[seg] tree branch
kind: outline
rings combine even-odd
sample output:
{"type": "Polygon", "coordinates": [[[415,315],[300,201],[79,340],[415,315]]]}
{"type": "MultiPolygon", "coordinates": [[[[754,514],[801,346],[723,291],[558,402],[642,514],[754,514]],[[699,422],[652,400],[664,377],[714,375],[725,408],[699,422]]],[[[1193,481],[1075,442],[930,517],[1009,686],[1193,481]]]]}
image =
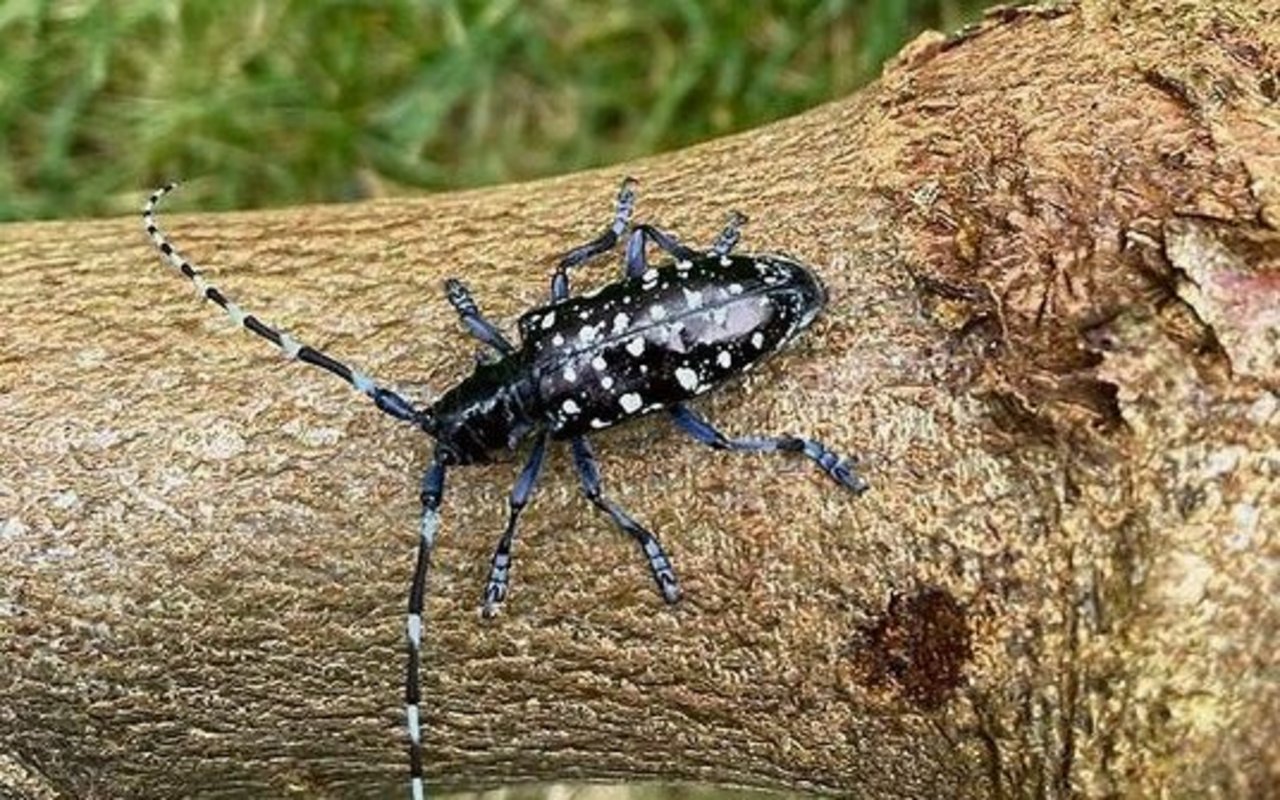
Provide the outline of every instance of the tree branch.
{"type": "MultiPolygon", "coordinates": [[[[665,539],[687,594],[670,610],[655,595],[638,554],[579,496],[564,450],[556,451],[517,544],[512,594],[500,619],[482,624],[476,609],[516,463],[453,472],[429,601],[423,709],[431,778],[452,787],[553,779],[679,780],[826,791],[863,797],[1259,794],[1276,782],[1276,690],[1277,326],[1280,207],[1276,6],[1251,0],[1179,5],[1095,2],[999,12],[962,38],[921,37],[875,85],[854,97],[746,134],[597,173],[450,196],[266,212],[166,217],[175,240],[244,306],[424,400],[467,373],[473,353],[439,289],[444,276],[460,275],[507,331],[521,311],[544,301],[552,257],[597,232],[621,174],[640,177],[640,217],[707,242],[733,207],[749,214],[743,249],[790,251],[819,269],[833,299],[814,331],[743,383],[700,404],[727,432],[811,432],[838,450],[861,453],[873,491],[853,500],[798,460],[707,452],[660,424],[639,424],[597,438],[607,488],[665,539]]],[[[17,796],[381,795],[402,789],[402,609],[415,541],[416,485],[430,442],[383,417],[326,375],[275,360],[262,343],[233,330],[155,259],[134,219],[0,227],[0,514],[0,783],[17,796]]],[[[580,288],[613,278],[605,266],[578,274],[580,288]]]]}

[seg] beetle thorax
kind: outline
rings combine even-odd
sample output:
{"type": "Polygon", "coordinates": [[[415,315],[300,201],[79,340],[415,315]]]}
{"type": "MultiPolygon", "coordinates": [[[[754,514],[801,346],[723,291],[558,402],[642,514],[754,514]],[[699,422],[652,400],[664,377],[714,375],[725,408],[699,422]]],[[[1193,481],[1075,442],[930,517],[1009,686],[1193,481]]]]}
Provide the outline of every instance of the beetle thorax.
{"type": "Polygon", "coordinates": [[[451,455],[454,463],[464,464],[490,461],[494,452],[514,449],[537,423],[537,407],[523,354],[517,353],[496,361],[477,365],[474,373],[445,393],[430,409],[435,421],[432,432],[444,452],[451,455]]]}

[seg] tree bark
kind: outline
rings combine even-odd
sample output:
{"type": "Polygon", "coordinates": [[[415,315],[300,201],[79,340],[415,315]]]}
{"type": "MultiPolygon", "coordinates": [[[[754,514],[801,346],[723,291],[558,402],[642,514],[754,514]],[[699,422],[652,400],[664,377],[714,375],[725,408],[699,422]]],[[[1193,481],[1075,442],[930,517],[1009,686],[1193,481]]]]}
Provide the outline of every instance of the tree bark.
{"type": "MultiPolygon", "coordinates": [[[[789,251],[817,268],[832,296],[825,316],[792,349],[699,406],[727,432],[809,432],[839,451],[860,453],[873,491],[855,500],[795,459],[709,452],[656,420],[596,437],[607,490],[663,538],[684,581],[685,600],[667,609],[654,592],[638,552],[583,500],[563,449],[556,450],[517,543],[512,594],[499,620],[480,621],[478,602],[516,463],[453,471],[428,603],[424,682],[427,771],[439,786],[470,787],[539,780],[677,780],[867,797],[1264,796],[1280,781],[1276,514],[1280,491],[1280,10],[1274,2],[1093,2],[998,11],[959,37],[922,36],[865,92],[780,123],[654,159],[536,183],[419,199],[220,215],[167,215],[169,232],[231,297],[309,341],[425,400],[468,373],[473,351],[439,289],[445,275],[461,276],[504,327],[545,298],[552,258],[600,230],[622,174],[641,179],[639,217],[705,243],[733,207],[751,216],[742,249],[789,251]]],[[[317,371],[286,363],[194,301],[130,219],[0,227],[0,664],[0,794],[24,797],[382,796],[403,790],[402,613],[416,535],[417,481],[431,444],[317,371]]],[[[616,263],[577,272],[580,290],[612,279],[616,263]]]]}

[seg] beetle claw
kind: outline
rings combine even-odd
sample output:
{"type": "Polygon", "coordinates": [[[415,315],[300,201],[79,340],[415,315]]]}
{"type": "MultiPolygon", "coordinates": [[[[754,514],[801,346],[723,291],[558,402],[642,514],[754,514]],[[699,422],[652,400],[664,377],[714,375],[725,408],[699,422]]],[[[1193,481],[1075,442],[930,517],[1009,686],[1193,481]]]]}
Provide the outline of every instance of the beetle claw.
{"type": "Polygon", "coordinates": [[[856,461],[852,459],[845,459],[833,466],[829,473],[834,480],[858,495],[865,493],[870,487],[869,483],[857,473],[855,467],[856,461]]]}

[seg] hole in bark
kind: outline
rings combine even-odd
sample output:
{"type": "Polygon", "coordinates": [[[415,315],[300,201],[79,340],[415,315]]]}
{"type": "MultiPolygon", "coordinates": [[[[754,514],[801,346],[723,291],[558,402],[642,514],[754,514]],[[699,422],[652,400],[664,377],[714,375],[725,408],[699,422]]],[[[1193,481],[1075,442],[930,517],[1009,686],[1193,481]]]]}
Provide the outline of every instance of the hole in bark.
{"type": "Polygon", "coordinates": [[[910,596],[892,595],[885,612],[876,623],[858,630],[860,645],[854,649],[853,656],[862,675],[862,682],[868,686],[893,685],[910,703],[927,710],[936,709],[945,703],[964,682],[963,669],[971,657],[971,633],[966,612],[950,593],[938,588],[926,588],[910,596]]]}

